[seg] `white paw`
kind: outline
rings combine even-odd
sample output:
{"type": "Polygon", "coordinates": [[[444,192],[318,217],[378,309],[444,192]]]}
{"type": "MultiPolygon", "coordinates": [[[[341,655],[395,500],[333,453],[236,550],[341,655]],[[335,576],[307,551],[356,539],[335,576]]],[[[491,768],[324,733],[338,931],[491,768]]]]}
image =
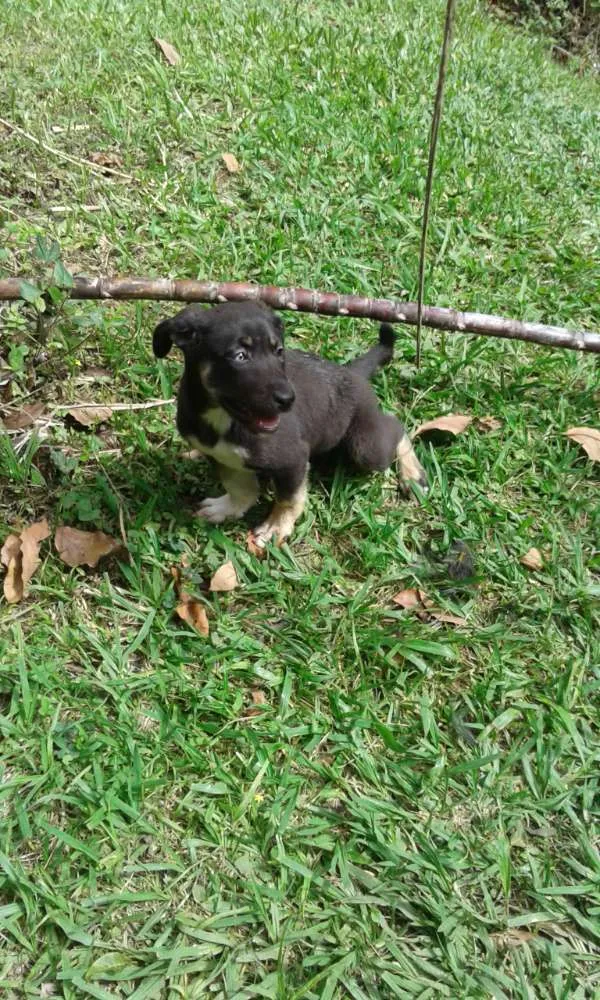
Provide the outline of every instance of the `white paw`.
{"type": "Polygon", "coordinates": [[[213,524],[217,524],[231,518],[240,518],[246,511],[246,506],[241,506],[235,503],[229,494],[225,494],[215,498],[208,498],[202,502],[195,515],[213,524]]]}

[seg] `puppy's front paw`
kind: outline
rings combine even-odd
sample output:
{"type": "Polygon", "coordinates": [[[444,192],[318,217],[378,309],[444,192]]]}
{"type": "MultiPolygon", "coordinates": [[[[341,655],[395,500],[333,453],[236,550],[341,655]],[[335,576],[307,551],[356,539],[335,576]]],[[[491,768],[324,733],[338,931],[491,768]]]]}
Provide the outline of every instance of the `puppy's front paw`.
{"type": "Polygon", "coordinates": [[[290,537],[293,531],[297,516],[292,507],[276,504],[266,521],[261,524],[254,532],[254,539],[257,545],[262,548],[275,536],[279,545],[283,544],[286,539],[290,537]]]}
{"type": "Polygon", "coordinates": [[[234,502],[230,494],[226,494],[215,498],[208,498],[204,500],[196,512],[196,516],[201,518],[213,524],[218,524],[228,519],[241,517],[245,512],[245,508],[242,508],[234,502]]]}

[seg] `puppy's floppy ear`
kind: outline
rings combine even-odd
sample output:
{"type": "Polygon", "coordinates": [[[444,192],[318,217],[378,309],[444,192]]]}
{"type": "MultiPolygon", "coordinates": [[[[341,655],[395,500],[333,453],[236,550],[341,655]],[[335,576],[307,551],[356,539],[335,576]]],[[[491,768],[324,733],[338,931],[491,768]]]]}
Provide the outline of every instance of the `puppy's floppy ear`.
{"type": "Polygon", "coordinates": [[[207,326],[207,316],[210,311],[197,306],[191,306],[184,309],[174,316],[159,323],[153,333],[153,351],[156,357],[163,358],[168,354],[173,343],[184,351],[186,347],[190,347],[207,326]]]}

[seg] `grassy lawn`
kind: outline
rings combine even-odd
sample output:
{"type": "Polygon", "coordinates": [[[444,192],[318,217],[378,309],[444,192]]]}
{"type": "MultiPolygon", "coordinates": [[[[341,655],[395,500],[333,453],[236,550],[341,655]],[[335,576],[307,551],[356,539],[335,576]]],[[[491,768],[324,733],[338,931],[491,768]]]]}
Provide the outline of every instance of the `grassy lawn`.
{"type": "MultiPolygon", "coordinates": [[[[417,445],[433,488],[422,504],[397,499],[392,476],[358,480],[341,471],[313,479],[309,506],[291,545],[258,562],[245,548],[246,524],[209,529],[191,516],[199,498],[216,488],[207,467],[184,457],[171,406],[116,412],[102,433],[75,431],[51,407],[75,401],[140,403],[173,396],[180,359],[157,363],[151,352],[152,325],[174,308],[153,304],[73,303],[40,353],[23,307],[3,307],[0,348],[15,370],[11,403],[43,401],[50,416],[36,433],[0,434],[1,534],[37,519],[126,535],[131,560],[92,571],[68,570],[47,541],[26,602],[0,606],[0,991],[6,997],[186,998],[583,998],[600,996],[600,620],[598,469],[563,434],[570,425],[598,425],[598,359],[476,338],[425,334],[423,367],[415,370],[413,332],[401,330],[397,361],[376,380],[381,400],[411,427],[445,412],[495,416],[502,426],[487,434],[472,427],[447,446],[417,445]],[[184,563],[188,589],[205,601],[212,631],[206,640],[176,619],[171,567],[184,563]],[[416,586],[464,625],[440,622],[394,605],[393,594],[416,586]],[[232,594],[208,595],[202,581],[230,558],[241,582],[232,594]],[[476,557],[472,580],[455,581],[447,557],[460,540],[476,557]],[[542,551],[544,569],[532,573],[518,561],[532,545],[542,551]]],[[[130,181],[65,161],[0,124],[0,209],[3,274],[31,272],[34,236],[53,235],[73,272],[220,277],[414,298],[429,124],[444,8],[439,0],[141,2],[137,0],[4,0],[0,60],[0,115],[48,145],[79,159],[109,152],[130,181]],[[182,62],[169,68],[152,43],[156,34],[175,44],[182,62]],[[242,170],[229,176],[220,157],[235,154],[242,170]]],[[[427,301],[583,328],[600,328],[600,85],[550,60],[547,45],[494,19],[473,0],[459,5],[435,188],[427,301]]],[[[346,360],[374,337],[370,324],[287,315],[288,341],[346,360]]]]}

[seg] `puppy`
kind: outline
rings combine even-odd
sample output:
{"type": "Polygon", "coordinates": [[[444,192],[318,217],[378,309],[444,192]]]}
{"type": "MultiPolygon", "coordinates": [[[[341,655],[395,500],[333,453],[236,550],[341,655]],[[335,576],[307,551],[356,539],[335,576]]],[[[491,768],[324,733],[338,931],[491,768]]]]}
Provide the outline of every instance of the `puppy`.
{"type": "Polygon", "coordinates": [[[209,309],[193,305],[159,324],[153,334],[153,351],[159,359],[167,355],[174,344],[183,350],[185,365],[178,396],[177,421],[179,433],[201,452],[215,460],[226,493],[203,501],[198,514],[213,524],[243,516],[259,497],[259,477],[266,477],[274,483],[276,501],[266,521],[254,532],[257,543],[263,547],[275,535],[280,543],[290,536],[306,502],[308,462],[313,457],[340,448],[355,467],[366,472],[384,470],[396,461],[402,481],[426,488],[426,477],[400,421],[381,411],[368,379],[393,356],[395,335],[389,325],[381,325],[378,343],[364,355],[342,367],[309,353],[284,349],[282,320],[272,310],[256,302],[223,303],[209,309]]]}

